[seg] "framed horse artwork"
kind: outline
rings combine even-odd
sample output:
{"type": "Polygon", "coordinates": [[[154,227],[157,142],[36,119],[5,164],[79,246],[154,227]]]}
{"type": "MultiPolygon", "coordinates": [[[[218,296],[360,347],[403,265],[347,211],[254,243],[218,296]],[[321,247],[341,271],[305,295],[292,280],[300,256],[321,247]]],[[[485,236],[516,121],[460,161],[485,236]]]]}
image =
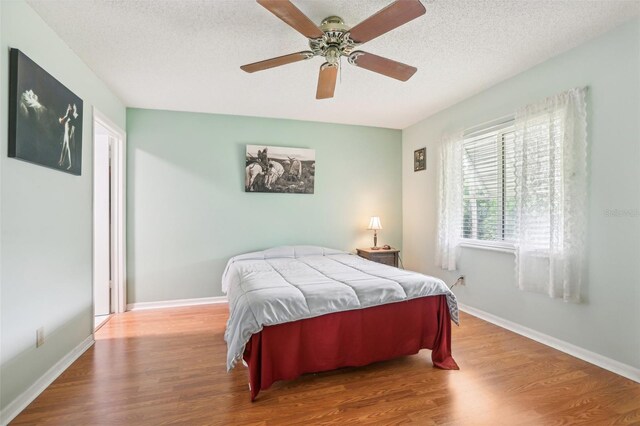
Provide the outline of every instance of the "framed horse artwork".
{"type": "Polygon", "coordinates": [[[308,194],[314,194],[315,166],[315,149],[252,145],[246,145],[245,181],[245,192],[297,193],[308,194]]]}

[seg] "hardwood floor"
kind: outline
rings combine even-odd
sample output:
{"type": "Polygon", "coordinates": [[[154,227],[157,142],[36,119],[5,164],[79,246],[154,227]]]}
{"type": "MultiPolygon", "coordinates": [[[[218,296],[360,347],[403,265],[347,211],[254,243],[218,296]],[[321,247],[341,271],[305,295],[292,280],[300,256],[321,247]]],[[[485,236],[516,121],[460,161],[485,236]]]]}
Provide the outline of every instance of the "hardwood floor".
{"type": "Polygon", "coordinates": [[[371,365],[306,376],[292,382],[281,382],[262,392],[254,404],[249,401],[247,370],[241,365],[228,374],[225,370],[226,345],[223,336],[227,313],[226,304],[192,307],[131,312],[115,316],[97,332],[95,345],[84,354],[21,414],[11,424],[102,425],[142,424],[231,425],[345,424],[361,423],[380,424],[414,423],[421,425],[495,425],[640,424],[640,384],[614,374],[468,315],[461,314],[461,326],[453,328],[453,353],[461,371],[445,371],[432,368],[428,351],[424,350],[417,355],[371,365]]]}

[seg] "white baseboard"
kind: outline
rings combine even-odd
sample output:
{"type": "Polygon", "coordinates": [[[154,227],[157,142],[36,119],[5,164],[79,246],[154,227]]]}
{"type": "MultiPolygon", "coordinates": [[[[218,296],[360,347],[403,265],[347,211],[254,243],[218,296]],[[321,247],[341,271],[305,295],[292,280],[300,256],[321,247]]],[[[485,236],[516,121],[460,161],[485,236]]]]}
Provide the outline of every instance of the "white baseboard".
{"type": "Polygon", "coordinates": [[[486,312],[476,308],[459,303],[460,310],[469,314],[506,329],[568,354],[639,383],[640,383],[640,369],[634,367],[593,352],[521,325],[486,312]]]}
{"type": "Polygon", "coordinates": [[[5,407],[0,413],[0,424],[4,426],[10,422],[32,402],[61,374],[77,359],[88,349],[95,343],[93,335],[90,335],[55,364],[48,370],[25,391],[5,407]]]}
{"type": "Polygon", "coordinates": [[[138,310],[153,309],[166,308],[179,307],[200,305],[222,303],[227,303],[227,296],[219,296],[217,297],[209,297],[189,299],[180,299],[163,301],[131,303],[126,306],[128,311],[138,310]]]}

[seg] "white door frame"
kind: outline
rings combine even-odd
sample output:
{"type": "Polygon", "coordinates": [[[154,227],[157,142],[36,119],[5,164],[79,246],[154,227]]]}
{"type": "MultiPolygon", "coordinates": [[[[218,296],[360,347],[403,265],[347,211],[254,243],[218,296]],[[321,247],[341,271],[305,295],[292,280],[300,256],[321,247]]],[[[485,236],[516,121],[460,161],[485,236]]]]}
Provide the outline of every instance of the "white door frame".
{"type": "MultiPolygon", "coordinates": [[[[126,311],[126,206],[126,133],[103,114],[93,106],[93,121],[92,126],[96,123],[105,128],[116,136],[111,146],[111,259],[112,295],[111,310],[115,313],[122,313],[126,311]]],[[[95,147],[95,125],[92,139],[95,147]]]]}

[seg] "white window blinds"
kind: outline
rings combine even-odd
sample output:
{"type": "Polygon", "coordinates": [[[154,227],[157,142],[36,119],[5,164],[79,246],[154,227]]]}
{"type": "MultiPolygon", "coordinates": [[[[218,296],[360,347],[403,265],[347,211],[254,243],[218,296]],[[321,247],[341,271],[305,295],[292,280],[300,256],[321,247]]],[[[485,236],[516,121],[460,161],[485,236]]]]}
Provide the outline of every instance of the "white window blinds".
{"type": "Polygon", "coordinates": [[[516,212],[514,132],[513,123],[509,122],[498,129],[483,132],[464,139],[462,164],[463,176],[462,180],[463,190],[463,213],[461,235],[463,239],[487,242],[513,242],[516,234],[516,212]]]}

